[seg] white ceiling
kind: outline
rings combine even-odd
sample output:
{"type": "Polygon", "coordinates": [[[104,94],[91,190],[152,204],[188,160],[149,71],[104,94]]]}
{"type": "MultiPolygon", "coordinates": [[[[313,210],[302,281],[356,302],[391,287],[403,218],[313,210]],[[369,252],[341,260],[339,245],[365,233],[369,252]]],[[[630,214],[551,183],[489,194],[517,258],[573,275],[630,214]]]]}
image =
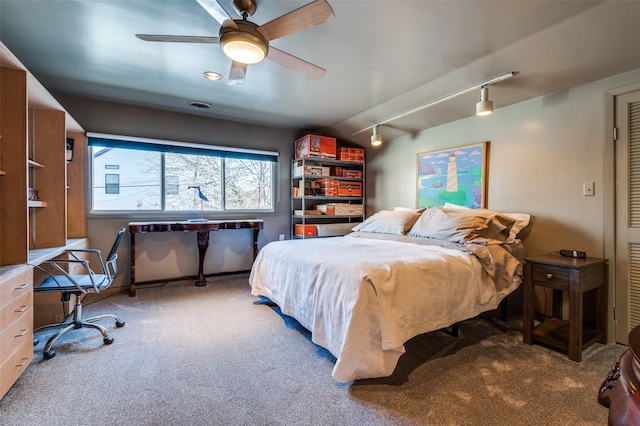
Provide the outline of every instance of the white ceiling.
{"type": "MultiPolygon", "coordinates": [[[[489,94],[497,108],[640,68],[640,1],[470,1],[328,0],[335,14],[334,21],[272,41],[270,45],[328,70],[323,78],[315,82],[268,60],[248,67],[245,85],[235,86],[203,79],[202,72],[212,70],[228,75],[230,61],[215,44],[154,43],[137,40],[135,33],[218,36],[219,24],[194,0],[169,1],[149,0],[0,0],[0,39],[49,91],[116,101],[239,121],[321,132],[364,145],[368,143],[370,132],[352,133],[377,122],[508,71],[517,71],[517,76],[491,87],[489,94]],[[208,111],[194,110],[187,102],[197,100],[213,105],[208,111]]],[[[379,132],[387,139],[472,116],[479,93],[471,93],[382,126],[379,132]]],[[[260,25],[310,2],[303,0],[257,0],[258,9],[249,20],[260,25]]],[[[229,0],[219,0],[232,17],[238,18],[229,0]]]]}

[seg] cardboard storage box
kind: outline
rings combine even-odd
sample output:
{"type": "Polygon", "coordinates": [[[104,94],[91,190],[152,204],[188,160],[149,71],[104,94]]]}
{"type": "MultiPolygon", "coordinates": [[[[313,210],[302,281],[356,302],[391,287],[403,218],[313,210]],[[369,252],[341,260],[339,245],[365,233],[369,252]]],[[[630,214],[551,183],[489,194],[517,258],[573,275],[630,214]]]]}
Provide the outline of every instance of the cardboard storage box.
{"type": "Polygon", "coordinates": [[[333,204],[320,204],[315,206],[316,209],[322,213],[326,215],[335,215],[335,205],[333,204]]]}
{"type": "Polygon", "coordinates": [[[303,162],[299,160],[296,164],[294,168],[293,175],[295,177],[300,177],[304,175],[329,176],[330,174],[330,167],[325,167],[313,165],[305,164],[303,167],[303,162]]]}
{"type": "Polygon", "coordinates": [[[344,170],[343,168],[342,173],[342,177],[351,178],[362,178],[362,172],[357,170],[344,170]]]}
{"type": "Polygon", "coordinates": [[[295,227],[295,234],[299,236],[314,237],[317,235],[316,229],[316,225],[308,225],[296,224],[295,227]]]}
{"type": "Polygon", "coordinates": [[[337,151],[337,155],[336,159],[343,161],[360,162],[364,162],[364,149],[358,148],[339,148],[337,151]]]}
{"type": "Polygon", "coordinates": [[[295,158],[312,157],[336,159],[336,139],[334,138],[309,134],[295,141],[295,158]]]}
{"type": "Polygon", "coordinates": [[[362,216],[364,211],[362,204],[336,203],[329,203],[327,204],[318,205],[315,207],[324,212],[328,215],[329,214],[343,216],[362,216]]]}
{"type": "Polygon", "coordinates": [[[362,182],[339,182],[337,189],[337,196],[351,196],[358,197],[362,196],[362,182]]]}
{"type": "Polygon", "coordinates": [[[317,181],[320,185],[320,194],[326,196],[336,196],[337,192],[338,181],[328,178],[320,179],[317,181]]]}

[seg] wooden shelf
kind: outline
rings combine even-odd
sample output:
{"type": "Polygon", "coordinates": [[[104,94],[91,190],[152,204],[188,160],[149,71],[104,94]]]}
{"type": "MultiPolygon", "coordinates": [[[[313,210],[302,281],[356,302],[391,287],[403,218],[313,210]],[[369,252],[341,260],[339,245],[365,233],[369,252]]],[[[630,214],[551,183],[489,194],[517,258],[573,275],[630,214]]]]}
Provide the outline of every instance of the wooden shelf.
{"type": "MultiPolygon", "coordinates": [[[[532,339],[537,342],[545,344],[559,349],[565,352],[569,350],[569,321],[555,318],[547,318],[545,321],[535,327],[532,335],[532,339]]],[[[602,334],[593,328],[582,324],[582,332],[583,346],[587,347],[596,342],[602,340],[602,334]]]]}

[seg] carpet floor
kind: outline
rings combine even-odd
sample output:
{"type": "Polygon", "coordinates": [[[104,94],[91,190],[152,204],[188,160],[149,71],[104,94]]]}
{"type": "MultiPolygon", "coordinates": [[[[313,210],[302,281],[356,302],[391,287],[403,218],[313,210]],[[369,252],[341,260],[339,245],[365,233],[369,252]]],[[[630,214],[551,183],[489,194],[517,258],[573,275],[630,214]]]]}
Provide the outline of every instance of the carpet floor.
{"type": "Polygon", "coordinates": [[[418,336],[405,344],[407,350],[391,377],[340,384],[331,378],[335,357],[311,342],[309,333],[294,320],[281,314],[278,308],[250,295],[246,276],[211,280],[206,287],[195,287],[192,282],[179,282],[153,288],[139,288],[135,298],[121,292],[86,304],[84,317],[114,313],[127,323],[123,328],[116,328],[112,320],[103,321],[115,342],[105,346],[99,333],[90,329],[74,330],[55,346],[57,355],[51,360],[42,360],[42,347],[53,331],[39,332],[34,361],[0,402],[0,425],[449,425],[605,425],[608,412],[596,402],[598,387],[626,346],[596,344],[584,351],[582,363],[574,363],[561,353],[536,345],[522,343],[521,318],[515,316],[505,323],[488,314],[461,323],[458,339],[443,330],[418,336]]]}

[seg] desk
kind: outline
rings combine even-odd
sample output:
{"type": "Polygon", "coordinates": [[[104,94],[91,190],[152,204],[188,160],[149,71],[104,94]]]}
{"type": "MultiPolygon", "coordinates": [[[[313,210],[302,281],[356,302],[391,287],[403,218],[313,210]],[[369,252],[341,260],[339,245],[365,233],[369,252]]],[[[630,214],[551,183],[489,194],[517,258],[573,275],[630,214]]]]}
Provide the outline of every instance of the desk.
{"type": "MultiPolygon", "coordinates": [[[[209,245],[209,235],[210,231],[241,229],[253,229],[254,260],[258,252],[258,248],[257,239],[259,230],[263,228],[263,221],[259,219],[251,219],[247,220],[210,220],[201,222],[193,221],[167,222],[129,222],[129,230],[131,235],[130,288],[130,296],[135,296],[136,292],[135,269],[135,236],[137,233],[160,232],[196,232],[199,255],[199,268],[195,283],[196,286],[203,286],[207,284],[203,271],[204,258],[209,245]]],[[[180,280],[191,277],[176,277],[164,281],[180,280]]],[[[152,282],[142,282],[137,285],[148,284],[152,282]]],[[[213,275],[223,275],[222,274],[211,274],[213,275]]]]}

